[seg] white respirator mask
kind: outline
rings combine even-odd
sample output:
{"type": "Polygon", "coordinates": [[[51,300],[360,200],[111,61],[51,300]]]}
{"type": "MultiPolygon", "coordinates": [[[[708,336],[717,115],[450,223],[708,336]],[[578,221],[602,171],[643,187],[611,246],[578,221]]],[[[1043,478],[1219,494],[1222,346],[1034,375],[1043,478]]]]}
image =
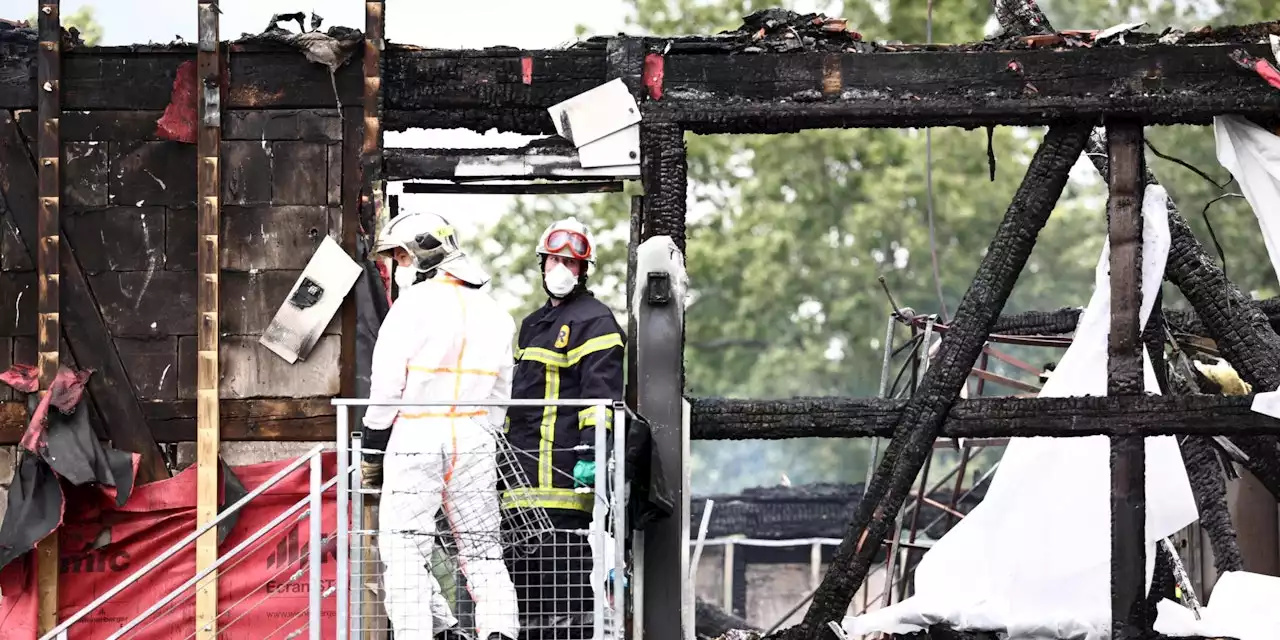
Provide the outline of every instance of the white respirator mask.
{"type": "Polygon", "coordinates": [[[567,267],[563,264],[557,263],[548,270],[544,276],[544,282],[549,293],[555,297],[562,297],[570,293],[576,286],[578,282],[578,277],[567,267]]]}
{"type": "Polygon", "coordinates": [[[403,267],[397,266],[394,270],[394,282],[401,290],[406,289],[416,284],[419,273],[417,270],[411,267],[403,267]]]}

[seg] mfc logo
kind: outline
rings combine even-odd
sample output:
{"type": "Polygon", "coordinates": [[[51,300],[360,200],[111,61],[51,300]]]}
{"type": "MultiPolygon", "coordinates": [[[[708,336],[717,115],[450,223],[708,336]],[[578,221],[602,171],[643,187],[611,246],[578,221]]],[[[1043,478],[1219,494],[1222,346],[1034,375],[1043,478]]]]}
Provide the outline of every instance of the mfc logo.
{"type": "Polygon", "coordinates": [[[66,555],[60,558],[60,573],[82,573],[123,572],[129,568],[131,560],[130,554],[123,550],[92,550],[84,552],[66,555]]]}
{"type": "MultiPolygon", "coordinates": [[[[308,563],[309,543],[302,543],[300,532],[302,524],[291,529],[277,544],[275,550],[267,557],[266,568],[285,567],[291,565],[295,565],[300,568],[308,563]]],[[[336,536],[330,536],[323,539],[322,550],[322,563],[327,563],[336,559],[336,536]]]]}

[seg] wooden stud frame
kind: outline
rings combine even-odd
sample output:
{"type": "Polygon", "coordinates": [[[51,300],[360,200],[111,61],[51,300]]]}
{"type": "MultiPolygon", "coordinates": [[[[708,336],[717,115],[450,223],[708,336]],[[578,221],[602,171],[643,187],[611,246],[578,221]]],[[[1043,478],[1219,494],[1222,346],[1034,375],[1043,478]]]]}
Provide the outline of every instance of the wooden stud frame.
{"type": "MultiPolygon", "coordinates": [[[[198,93],[197,152],[198,257],[197,416],[197,522],[199,527],[215,518],[218,510],[220,429],[219,410],[219,362],[220,188],[221,90],[218,0],[198,0],[198,51],[197,55],[198,93]]],[[[213,640],[217,635],[218,572],[214,571],[196,585],[196,640],[213,640]]],[[[197,572],[207,568],[217,560],[217,530],[211,530],[197,540],[196,553],[197,572]]]]}
{"type": "MultiPolygon", "coordinates": [[[[60,242],[60,178],[61,146],[59,132],[59,122],[61,114],[61,45],[60,0],[38,0],[38,115],[40,124],[37,147],[39,203],[37,221],[38,242],[36,256],[38,275],[38,361],[39,385],[42,393],[47,393],[60,367],[60,290],[59,286],[60,242]]],[[[56,530],[37,545],[38,611],[38,629],[45,634],[57,625],[59,542],[56,530]]]]}

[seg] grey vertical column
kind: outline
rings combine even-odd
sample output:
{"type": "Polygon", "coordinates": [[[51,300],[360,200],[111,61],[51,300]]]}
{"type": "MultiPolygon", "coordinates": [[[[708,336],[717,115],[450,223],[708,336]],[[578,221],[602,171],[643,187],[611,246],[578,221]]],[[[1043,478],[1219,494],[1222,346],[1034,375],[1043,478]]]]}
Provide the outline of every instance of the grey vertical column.
{"type": "MultiPolygon", "coordinates": [[[[635,352],[637,409],[652,424],[653,454],[661,460],[662,482],[673,495],[676,511],[670,518],[653,523],[643,533],[643,567],[639,568],[644,583],[641,620],[644,638],[676,640],[686,637],[686,624],[691,625],[692,612],[685,612],[688,569],[688,496],[684,493],[686,433],[683,418],[683,354],[684,334],[682,301],[677,299],[666,273],[633,273],[638,303],[633,347],[635,352]]],[[[641,124],[641,169],[644,191],[642,239],[663,235],[671,237],[683,253],[685,249],[685,226],[687,169],[682,128],[669,124],[641,124]]]]}
{"type": "MultiPolygon", "coordinates": [[[[1142,266],[1144,167],[1142,123],[1136,121],[1107,121],[1109,167],[1108,234],[1110,246],[1110,273],[1111,309],[1108,355],[1108,396],[1139,395],[1144,392],[1144,379],[1140,322],[1142,266]]],[[[1144,438],[1134,435],[1111,436],[1111,538],[1112,637],[1118,640],[1134,640],[1145,637],[1151,626],[1145,600],[1145,453],[1144,438]]]]}

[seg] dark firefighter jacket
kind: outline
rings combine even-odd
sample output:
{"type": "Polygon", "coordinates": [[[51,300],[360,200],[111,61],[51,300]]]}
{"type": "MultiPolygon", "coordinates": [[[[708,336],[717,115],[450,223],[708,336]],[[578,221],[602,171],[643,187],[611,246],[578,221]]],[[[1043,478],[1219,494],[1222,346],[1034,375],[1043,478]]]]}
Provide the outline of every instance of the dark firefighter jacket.
{"type": "MultiPolygon", "coordinates": [[[[609,308],[587,291],[565,299],[558,307],[548,303],[524,319],[519,330],[512,386],[512,399],[573,399],[604,398],[621,401],[624,389],[624,334],[609,308]]],[[[594,497],[590,493],[575,494],[573,490],[573,470],[577,460],[595,460],[593,449],[574,451],[579,444],[594,447],[597,426],[595,408],[563,408],[549,407],[513,407],[508,411],[507,438],[514,449],[530,489],[504,496],[505,506],[539,506],[549,509],[565,509],[591,512],[594,497]]],[[[606,413],[605,428],[612,429],[613,412],[611,407],[606,413]]]]}

